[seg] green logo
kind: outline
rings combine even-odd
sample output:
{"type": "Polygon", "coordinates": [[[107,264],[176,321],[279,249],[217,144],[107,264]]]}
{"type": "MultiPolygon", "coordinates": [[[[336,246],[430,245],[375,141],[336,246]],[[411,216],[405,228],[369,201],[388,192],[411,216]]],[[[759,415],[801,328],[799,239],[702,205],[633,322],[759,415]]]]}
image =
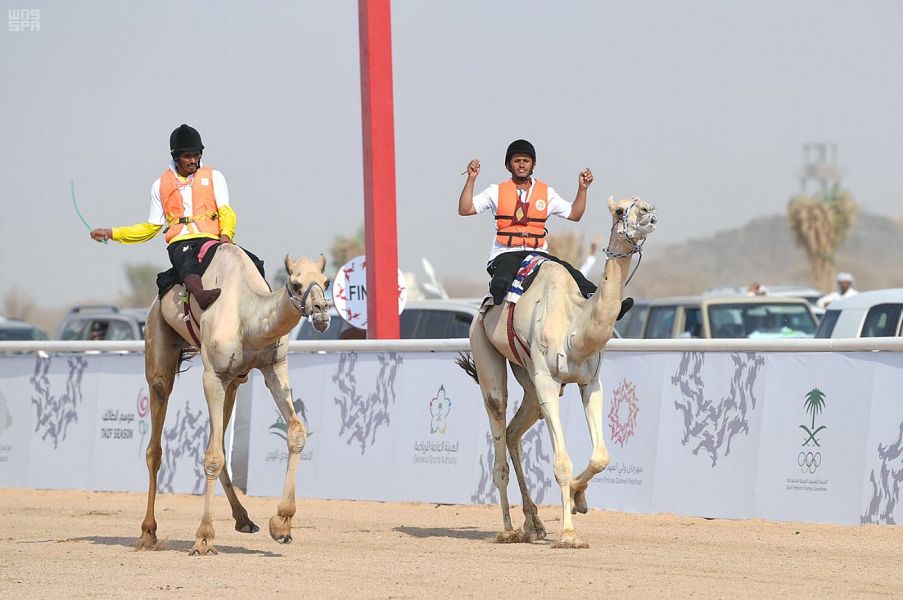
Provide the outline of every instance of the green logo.
{"type": "Polygon", "coordinates": [[[812,414],[811,428],[804,425],[798,425],[807,435],[802,445],[807,446],[812,442],[816,446],[820,446],[816,435],[827,427],[823,425],[816,428],[815,423],[815,416],[822,411],[825,405],[825,394],[817,388],[814,388],[805,395],[805,405],[806,411],[812,414]]]}

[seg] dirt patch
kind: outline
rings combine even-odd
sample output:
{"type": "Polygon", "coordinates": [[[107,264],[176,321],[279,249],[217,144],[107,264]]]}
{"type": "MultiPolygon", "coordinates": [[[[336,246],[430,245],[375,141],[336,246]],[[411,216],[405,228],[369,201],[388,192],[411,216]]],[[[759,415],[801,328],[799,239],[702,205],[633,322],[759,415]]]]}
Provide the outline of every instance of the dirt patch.
{"type": "MultiPolygon", "coordinates": [[[[160,495],[157,504],[158,533],[166,548],[155,552],[133,550],[146,504],[144,494],[1,489],[0,502],[0,591],[16,598],[181,597],[239,598],[270,597],[281,592],[313,598],[547,597],[577,594],[581,597],[803,598],[903,597],[903,529],[891,526],[858,527],[753,521],[708,520],[667,515],[647,516],[597,511],[574,518],[579,534],[592,546],[586,550],[555,550],[550,545],[560,532],[560,509],[554,506],[539,507],[550,541],[504,545],[491,542],[501,523],[498,507],[300,500],[291,545],[279,545],[266,534],[268,518],[275,513],[277,498],[245,498],[245,506],[262,531],[248,535],[234,531],[227,500],[218,495],[215,506],[218,556],[188,557],[202,510],[201,496],[160,495]]],[[[519,510],[512,513],[518,524],[522,519],[519,510]]]]}

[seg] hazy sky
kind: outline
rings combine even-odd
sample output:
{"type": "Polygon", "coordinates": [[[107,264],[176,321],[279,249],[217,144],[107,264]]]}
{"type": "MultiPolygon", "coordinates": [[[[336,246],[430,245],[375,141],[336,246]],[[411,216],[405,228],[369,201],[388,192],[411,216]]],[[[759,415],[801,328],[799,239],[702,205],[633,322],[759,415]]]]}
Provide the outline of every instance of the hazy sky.
{"type": "MultiPolygon", "coordinates": [[[[591,167],[596,175],[582,223],[552,220],[552,232],[577,228],[593,238],[609,227],[605,198],[638,195],[659,205],[659,230],[646,246],[648,257],[662,245],[740,225],[757,216],[782,212],[789,197],[798,191],[803,142],[836,142],[846,182],[865,211],[899,215],[903,158],[903,2],[758,0],[754,2],[397,0],[392,5],[400,267],[420,273],[419,257],[428,256],[443,277],[482,278],[494,224],[490,216],[457,217],[457,201],[467,160],[480,157],[483,167],[476,189],[504,179],[503,155],[509,141],[524,136],[538,148],[537,174],[571,200],[580,168],[591,167]]],[[[0,32],[0,175],[3,212],[0,218],[0,297],[13,287],[24,288],[42,306],[64,305],[88,298],[109,299],[127,289],[123,264],[149,262],[168,267],[163,236],[142,245],[98,244],[91,241],[69,202],[69,180],[74,179],[82,212],[94,227],[140,223],[146,218],[150,185],[168,163],[168,134],[183,121],[199,128],[206,146],[205,162],[225,172],[238,220],[237,241],[261,255],[272,272],[286,255],[326,253],[335,235],[352,235],[363,223],[360,99],[357,2],[171,2],[0,0],[9,22],[9,9],[40,9],[40,32],[0,32]]]]}

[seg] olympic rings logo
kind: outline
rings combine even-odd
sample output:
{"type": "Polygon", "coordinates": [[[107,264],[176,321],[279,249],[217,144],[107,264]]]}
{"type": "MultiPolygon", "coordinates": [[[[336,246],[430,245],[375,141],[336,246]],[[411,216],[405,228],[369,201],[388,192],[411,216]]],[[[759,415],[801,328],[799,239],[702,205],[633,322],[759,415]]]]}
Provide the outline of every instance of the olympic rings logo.
{"type": "Polygon", "coordinates": [[[801,473],[807,473],[814,474],[819,467],[822,461],[821,453],[816,451],[815,453],[811,452],[800,452],[798,459],[798,464],[801,469],[801,473]]]}

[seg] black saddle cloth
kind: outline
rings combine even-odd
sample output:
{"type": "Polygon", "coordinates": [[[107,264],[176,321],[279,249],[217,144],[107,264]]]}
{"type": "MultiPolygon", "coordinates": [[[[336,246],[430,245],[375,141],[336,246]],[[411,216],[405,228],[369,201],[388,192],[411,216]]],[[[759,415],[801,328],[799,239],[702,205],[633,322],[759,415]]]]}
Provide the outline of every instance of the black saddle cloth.
{"type": "MultiPolygon", "coordinates": [[[[521,263],[528,255],[535,254],[560,264],[567,269],[577,284],[582,295],[587,298],[596,292],[597,286],[588,280],[582,273],[567,262],[556,257],[543,252],[531,251],[514,251],[500,254],[487,266],[487,271],[492,277],[490,284],[490,292],[496,305],[502,304],[504,298],[513,283],[521,263]]],[[[524,281],[522,285],[523,290],[526,291],[532,283],[539,271],[537,268],[524,281]]]]}
{"type": "MultiPolygon", "coordinates": [[[[209,248],[201,261],[197,260],[202,244],[193,244],[183,253],[179,252],[181,258],[194,264],[189,273],[194,273],[202,276],[212,261],[221,243],[217,243],[209,248]]],[[[157,275],[158,296],[162,299],[166,292],[174,286],[183,283],[183,277],[179,276],[179,272],[175,266],[157,275]]],[[[250,258],[266,282],[264,262],[248,250],[239,246],[250,258]]]]}

